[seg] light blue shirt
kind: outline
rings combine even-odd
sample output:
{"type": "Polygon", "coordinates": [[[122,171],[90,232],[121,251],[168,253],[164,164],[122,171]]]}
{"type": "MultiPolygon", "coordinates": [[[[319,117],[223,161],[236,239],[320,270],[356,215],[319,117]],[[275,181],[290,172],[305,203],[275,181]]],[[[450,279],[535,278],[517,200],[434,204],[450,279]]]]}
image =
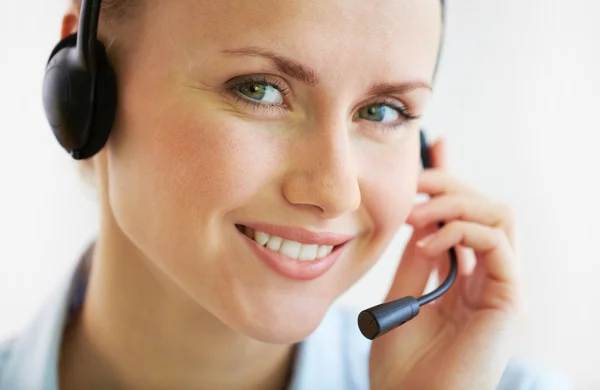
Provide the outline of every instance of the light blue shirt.
{"type": "MultiPolygon", "coordinates": [[[[89,266],[84,257],[77,266],[70,270],[30,323],[18,336],[6,341],[0,345],[0,390],[58,390],[58,361],[61,341],[64,327],[71,311],[81,306],[84,298],[89,266]]],[[[290,390],[369,390],[368,363],[370,341],[361,336],[356,323],[357,313],[334,304],[316,331],[299,345],[290,390]]],[[[572,390],[572,386],[565,376],[514,359],[507,367],[497,390],[572,390]]]]}

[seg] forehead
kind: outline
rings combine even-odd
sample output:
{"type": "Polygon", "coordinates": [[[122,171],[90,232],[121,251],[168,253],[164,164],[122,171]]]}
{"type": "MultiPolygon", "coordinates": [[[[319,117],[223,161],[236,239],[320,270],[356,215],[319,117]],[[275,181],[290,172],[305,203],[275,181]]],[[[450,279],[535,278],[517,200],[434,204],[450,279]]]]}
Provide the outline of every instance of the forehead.
{"type": "Polygon", "coordinates": [[[153,31],[157,33],[167,32],[171,41],[186,46],[186,50],[192,53],[199,51],[218,51],[250,46],[263,48],[304,62],[320,72],[330,72],[351,66],[355,69],[364,69],[374,72],[399,72],[408,77],[430,78],[435,66],[441,31],[441,6],[438,0],[179,0],[152,2],[148,17],[153,31]]]}

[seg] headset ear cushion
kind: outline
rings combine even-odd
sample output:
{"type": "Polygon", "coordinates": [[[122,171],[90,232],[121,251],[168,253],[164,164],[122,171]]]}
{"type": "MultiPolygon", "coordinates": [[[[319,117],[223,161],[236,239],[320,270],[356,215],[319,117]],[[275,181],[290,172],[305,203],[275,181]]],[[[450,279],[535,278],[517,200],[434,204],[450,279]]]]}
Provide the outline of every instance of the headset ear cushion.
{"type": "Polygon", "coordinates": [[[54,134],[57,140],[63,148],[70,152],[74,149],[80,148],[87,142],[88,134],[85,130],[90,111],[91,101],[90,97],[91,77],[90,73],[80,68],[76,50],[77,34],[72,34],[59,42],[54,48],[47,64],[43,84],[43,103],[46,116],[54,134]]]}
{"type": "Polygon", "coordinates": [[[76,47],[77,39],[77,35],[76,33],[68,36],[64,38],[60,41],[58,43],[54,48],[49,58],[48,63],[53,59],[58,52],[65,48],[72,48],[76,47]]]}
{"type": "Polygon", "coordinates": [[[91,157],[101,150],[106,143],[113,127],[117,102],[117,83],[115,73],[108,60],[104,46],[100,41],[96,40],[96,50],[97,70],[95,94],[95,104],[91,111],[93,116],[91,122],[90,137],[83,147],[77,150],[73,151],[72,156],[77,159],[86,159],[91,157]]]}

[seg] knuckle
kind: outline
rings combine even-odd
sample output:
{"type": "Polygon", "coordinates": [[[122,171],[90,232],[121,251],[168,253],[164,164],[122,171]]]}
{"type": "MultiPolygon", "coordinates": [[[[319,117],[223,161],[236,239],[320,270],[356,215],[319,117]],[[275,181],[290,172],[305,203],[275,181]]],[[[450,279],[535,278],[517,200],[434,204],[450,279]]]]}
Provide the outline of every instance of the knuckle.
{"type": "Polygon", "coordinates": [[[469,223],[461,220],[455,220],[448,223],[444,226],[444,228],[447,232],[448,235],[456,238],[457,239],[465,236],[469,223]]]}
{"type": "Polygon", "coordinates": [[[504,239],[505,241],[506,236],[504,232],[504,231],[497,229],[492,229],[492,237],[494,246],[500,246],[504,239]]]}
{"type": "Polygon", "coordinates": [[[503,203],[500,206],[501,213],[506,224],[512,225],[514,223],[515,217],[515,212],[514,208],[510,205],[503,203]]]}
{"type": "Polygon", "coordinates": [[[467,201],[462,197],[458,195],[455,195],[449,199],[450,206],[454,210],[461,215],[465,215],[467,213],[469,206],[468,201],[467,201]]]}
{"type": "Polygon", "coordinates": [[[521,314],[523,309],[523,305],[522,298],[515,287],[509,284],[497,290],[496,294],[496,303],[497,307],[502,307],[513,315],[517,316],[521,314]]]}
{"type": "Polygon", "coordinates": [[[465,223],[461,220],[454,220],[449,222],[445,225],[445,227],[446,229],[453,232],[458,232],[464,230],[465,223]]]}

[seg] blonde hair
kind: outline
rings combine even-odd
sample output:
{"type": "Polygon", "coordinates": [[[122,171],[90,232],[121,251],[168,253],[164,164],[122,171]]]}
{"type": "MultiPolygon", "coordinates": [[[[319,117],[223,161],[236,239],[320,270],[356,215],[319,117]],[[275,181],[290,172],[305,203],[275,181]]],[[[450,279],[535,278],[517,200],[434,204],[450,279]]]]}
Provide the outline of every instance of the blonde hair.
{"type": "MultiPolygon", "coordinates": [[[[134,5],[139,5],[139,1],[135,0],[103,0],[101,5],[103,14],[107,21],[121,19],[129,14],[134,7],[134,5]]],[[[72,0],[73,4],[79,7],[81,7],[82,0],[72,0]]]]}

